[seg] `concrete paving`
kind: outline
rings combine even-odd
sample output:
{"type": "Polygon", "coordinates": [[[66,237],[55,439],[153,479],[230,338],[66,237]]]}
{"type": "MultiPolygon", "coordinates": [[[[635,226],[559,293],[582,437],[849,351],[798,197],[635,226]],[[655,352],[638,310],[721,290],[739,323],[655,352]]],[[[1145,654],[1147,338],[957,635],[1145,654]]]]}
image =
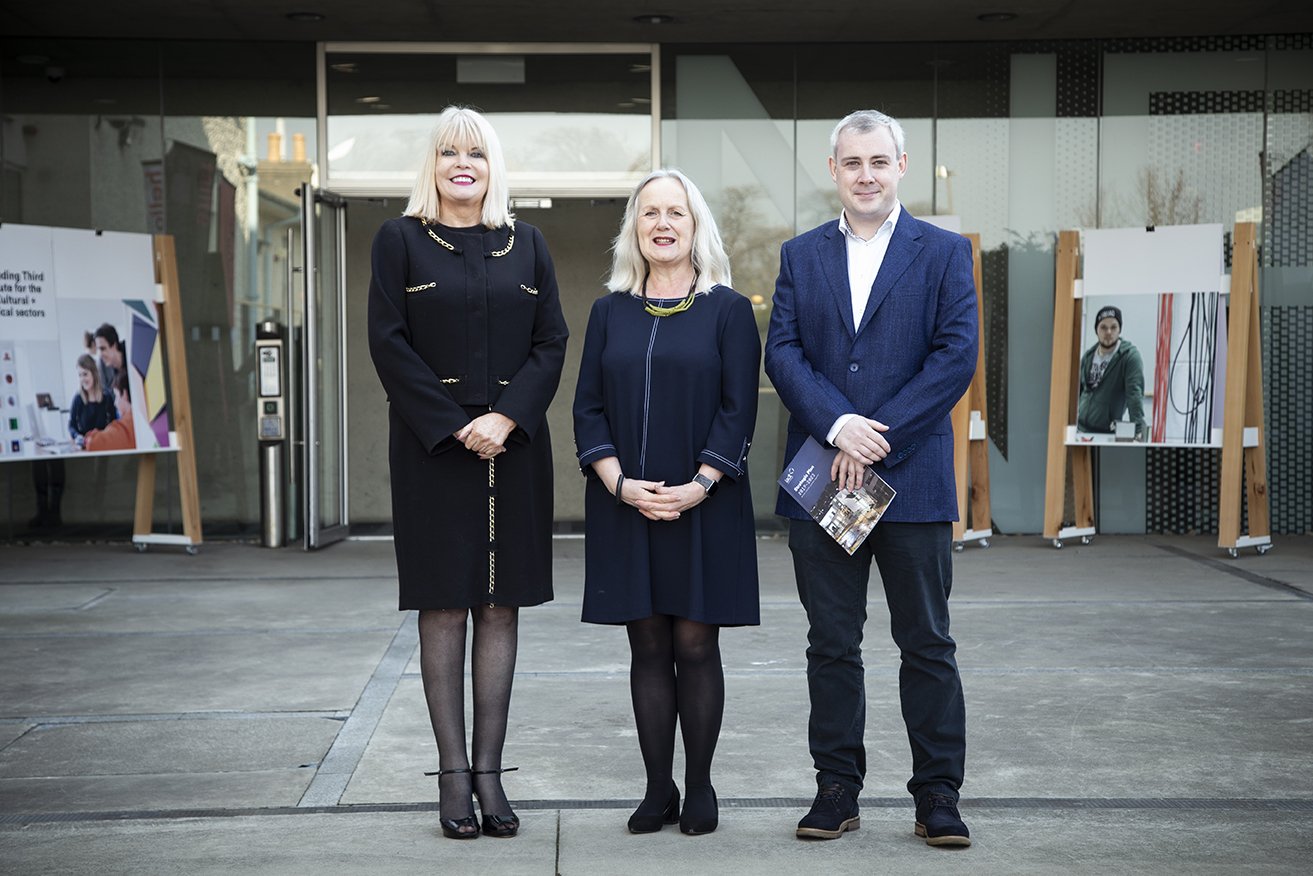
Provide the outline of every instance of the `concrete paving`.
{"type": "Polygon", "coordinates": [[[976,840],[969,850],[932,849],[912,835],[908,745],[897,709],[897,658],[877,582],[867,628],[869,770],[860,830],[830,842],[799,842],[792,833],[815,788],[806,747],[805,627],[783,538],[761,539],[762,625],[722,632],[728,703],[714,776],[721,803],[721,828],[709,836],[629,835],[623,826],[643,782],[627,689],[627,643],[622,629],[581,625],[582,540],[555,541],[556,602],[522,612],[519,662],[505,763],[521,767],[504,778],[524,825],[515,840],[446,841],[436,825],[436,784],[421,773],[437,764],[417,671],[415,615],[397,613],[390,543],[348,541],[314,554],[231,543],[206,544],[197,557],[161,547],[141,555],[120,544],[0,546],[0,873],[411,873],[532,874],[1055,873],[1304,873],[1313,850],[1313,537],[1285,537],[1268,555],[1227,558],[1208,537],[1103,537],[1058,551],[1037,537],[999,538],[956,554],[953,620],[967,697],[969,748],[962,809],[976,840]]]}

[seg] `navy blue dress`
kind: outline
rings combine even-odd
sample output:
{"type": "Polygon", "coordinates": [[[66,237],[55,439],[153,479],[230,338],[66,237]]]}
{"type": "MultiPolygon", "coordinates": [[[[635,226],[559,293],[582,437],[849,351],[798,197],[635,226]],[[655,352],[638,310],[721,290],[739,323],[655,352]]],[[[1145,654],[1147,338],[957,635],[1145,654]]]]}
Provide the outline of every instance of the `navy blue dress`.
{"type": "Polygon", "coordinates": [[[754,519],[746,461],[756,419],[761,346],[750,302],[731,288],[717,285],[683,313],[657,318],[645,312],[641,300],[626,293],[611,293],[596,301],[590,314],[574,406],[575,440],[580,465],[588,479],[585,494],[586,520],[584,622],[623,623],[662,613],[716,625],[754,625],[760,622],[754,519]],[[724,473],[716,493],[674,521],[650,521],[629,505],[619,505],[591,468],[592,461],[616,455],[626,477],[680,484],[689,482],[702,462],[724,473]]]}

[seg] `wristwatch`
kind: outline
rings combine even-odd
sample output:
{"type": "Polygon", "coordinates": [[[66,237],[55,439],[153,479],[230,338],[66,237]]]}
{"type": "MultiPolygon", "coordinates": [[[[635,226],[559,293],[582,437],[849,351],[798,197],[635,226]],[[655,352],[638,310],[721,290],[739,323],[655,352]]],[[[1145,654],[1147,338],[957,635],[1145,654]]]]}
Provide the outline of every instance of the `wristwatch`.
{"type": "Polygon", "coordinates": [[[692,482],[696,483],[704,489],[707,497],[709,497],[715,493],[718,488],[718,481],[714,480],[703,474],[697,473],[692,477],[692,482]]]}

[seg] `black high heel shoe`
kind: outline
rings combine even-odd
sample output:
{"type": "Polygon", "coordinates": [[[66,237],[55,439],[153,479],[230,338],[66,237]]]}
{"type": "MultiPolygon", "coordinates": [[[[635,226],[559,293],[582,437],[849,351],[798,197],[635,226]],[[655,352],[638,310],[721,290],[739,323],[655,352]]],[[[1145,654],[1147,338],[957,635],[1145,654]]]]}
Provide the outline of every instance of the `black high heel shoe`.
{"type": "Polygon", "coordinates": [[[665,824],[674,824],[680,821],[680,793],[678,788],[672,781],[671,796],[663,812],[656,814],[641,814],[637,811],[628,819],[628,830],[632,833],[648,833],[660,831],[665,824]]]}
{"type": "MultiPolygon", "coordinates": [[[[470,815],[459,819],[444,818],[439,813],[439,822],[444,836],[448,838],[462,840],[477,838],[481,832],[473,811],[472,801],[470,815]]],[[[426,776],[441,776],[451,774],[471,773],[470,768],[455,768],[430,772],[425,771],[426,776]]]]}
{"type": "Polygon", "coordinates": [[[715,831],[718,826],[718,804],[714,788],[709,785],[699,787],[688,787],[683,813],[679,820],[680,831],[688,835],[699,835],[715,831]]]}
{"type": "MultiPolygon", "coordinates": [[[[482,819],[482,832],[488,836],[498,838],[508,838],[516,836],[520,825],[520,819],[512,812],[508,817],[484,812],[483,801],[479,798],[480,808],[483,812],[482,819]]],[[[473,775],[501,774],[507,772],[518,770],[518,767],[484,770],[474,770],[473,775]]]]}

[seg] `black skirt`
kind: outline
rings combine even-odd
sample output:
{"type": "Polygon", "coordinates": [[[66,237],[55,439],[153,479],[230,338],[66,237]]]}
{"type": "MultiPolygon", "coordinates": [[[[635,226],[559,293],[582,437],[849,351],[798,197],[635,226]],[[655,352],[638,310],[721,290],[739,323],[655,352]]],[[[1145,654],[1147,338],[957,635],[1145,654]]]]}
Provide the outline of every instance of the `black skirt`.
{"type": "MultiPolygon", "coordinates": [[[[399,581],[399,609],[469,608],[481,604],[528,606],[551,601],[551,530],[553,510],[553,479],[551,445],[546,422],[538,428],[532,441],[518,428],[508,438],[505,452],[486,462],[453,440],[443,442],[436,453],[430,454],[396,412],[390,410],[390,464],[395,542],[399,581]]],[[[468,411],[472,419],[481,412],[475,409],[468,411]]]]}

